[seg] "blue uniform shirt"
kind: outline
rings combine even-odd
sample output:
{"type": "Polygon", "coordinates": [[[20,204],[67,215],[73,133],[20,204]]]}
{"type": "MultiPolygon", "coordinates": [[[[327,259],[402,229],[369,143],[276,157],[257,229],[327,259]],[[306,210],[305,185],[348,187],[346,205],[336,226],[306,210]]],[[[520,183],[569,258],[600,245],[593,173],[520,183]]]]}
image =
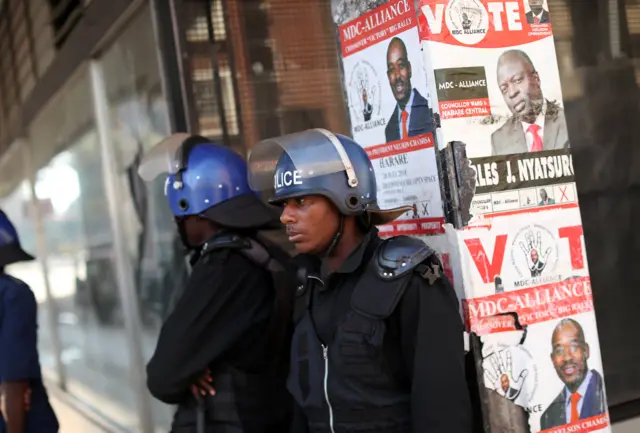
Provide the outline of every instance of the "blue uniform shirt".
{"type": "MultiPolygon", "coordinates": [[[[34,295],[29,286],[23,282],[0,272],[0,382],[23,381],[28,381],[31,389],[31,408],[27,415],[27,426],[26,433],[57,433],[59,429],[58,421],[49,403],[48,396],[43,384],[37,347],[37,303],[34,295]]],[[[0,416],[0,433],[5,433],[5,427],[4,420],[0,416]]]]}

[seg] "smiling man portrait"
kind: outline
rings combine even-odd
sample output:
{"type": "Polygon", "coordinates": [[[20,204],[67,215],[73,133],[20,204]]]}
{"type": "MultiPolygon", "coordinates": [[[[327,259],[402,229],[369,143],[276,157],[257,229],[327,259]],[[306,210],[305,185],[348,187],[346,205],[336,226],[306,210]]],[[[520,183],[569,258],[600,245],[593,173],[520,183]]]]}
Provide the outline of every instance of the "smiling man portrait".
{"type": "Polygon", "coordinates": [[[433,124],[431,120],[431,112],[427,100],[411,84],[412,72],[412,67],[408,57],[408,52],[405,44],[398,36],[391,39],[387,51],[387,76],[394,97],[397,103],[385,129],[386,142],[395,141],[428,133],[433,131],[433,124]]]}
{"type": "Polygon", "coordinates": [[[540,76],[529,56],[521,50],[507,50],[499,57],[497,67],[497,82],[506,104],[512,115],[491,137],[492,152],[493,156],[569,148],[569,142],[566,123],[563,109],[554,101],[548,101],[542,93],[540,76]]]}
{"type": "Polygon", "coordinates": [[[580,420],[599,415],[606,411],[602,376],[594,369],[589,369],[588,362],[590,355],[590,347],[586,341],[583,328],[576,320],[568,318],[560,321],[555,328],[552,337],[552,347],[551,360],[558,376],[565,386],[556,398],[545,411],[541,418],[541,429],[544,430],[568,424],[572,424],[580,420]]]}

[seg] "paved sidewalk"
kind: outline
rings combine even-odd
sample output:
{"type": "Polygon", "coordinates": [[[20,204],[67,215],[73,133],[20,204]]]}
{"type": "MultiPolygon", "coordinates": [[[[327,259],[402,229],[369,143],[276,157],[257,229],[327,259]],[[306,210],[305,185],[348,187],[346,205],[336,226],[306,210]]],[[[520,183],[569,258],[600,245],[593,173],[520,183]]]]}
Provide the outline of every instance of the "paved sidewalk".
{"type": "Polygon", "coordinates": [[[107,422],[87,409],[85,405],[79,400],[68,394],[51,381],[46,379],[44,381],[49,397],[50,402],[57,416],[60,426],[59,433],[122,433],[123,430],[113,427],[107,422]]]}
{"type": "Polygon", "coordinates": [[[108,431],[98,426],[94,423],[90,421],[67,402],[58,398],[53,393],[50,397],[51,404],[58,418],[60,425],[60,429],[59,433],[108,433],[108,431]]]}

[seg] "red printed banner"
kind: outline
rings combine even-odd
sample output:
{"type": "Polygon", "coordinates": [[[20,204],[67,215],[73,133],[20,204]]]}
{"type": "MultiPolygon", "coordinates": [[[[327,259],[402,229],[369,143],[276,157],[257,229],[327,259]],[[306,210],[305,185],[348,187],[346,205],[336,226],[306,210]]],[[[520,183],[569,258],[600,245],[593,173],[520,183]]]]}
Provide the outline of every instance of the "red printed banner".
{"type": "Polygon", "coordinates": [[[540,433],[588,433],[602,430],[610,425],[610,421],[607,413],[601,415],[581,420],[576,422],[551,429],[542,430],[540,433]]]}
{"type": "Polygon", "coordinates": [[[413,0],[396,0],[388,3],[344,25],[339,27],[339,33],[343,59],[373,45],[379,42],[390,38],[411,28],[416,26],[416,16],[413,7],[413,0]]]}
{"type": "Polygon", "coordinates": [[[530,288],[502,293],[485,297],[463,300],[463,308],[467,330],[480,335],[501,332],[514,329],[514,323],[500,316],[516,312],[521,325],[528,325],[572,316],[593,311],[593,305],[591,285],[589,277],[584,276],[530,288]]]}
{"type": "Polygon", "coordinates": [[[434,141],[433,136],[431,133],[404,140],[400,140],[374,146],[367,147],[366,150],[367,154],[371,160],[392,156],[434,147],[434,141]]]}
{"type": "Polygon", "coordinates": [[[440,102],[439,106],[440,108],[440,115],[442,120],[461,118],[483,116],[490,116],[491,114],[490,103],[488,98],[483,98],[481,99],[475,99],[440,102]]]}
{"type": "Polygon", "coordinates": [[[403,235],[431,235],[444,233],[443,225],[445,221],[444,218],[416,218],[414,219],[407,219],[397,220],[391,223],[384,225],[378,227],[379,233],[381,237],[389,237],[403,235]]]}
{"type": "Polygon", "coordinates": [[[552,36],[551,22],[537,23],[529,18],[527,10],[522,2],[513,1],[461,0],[422,0],[418,16],[418,25],[421,39],[453,45],[464,46],[473,46],[479,48],[501,48],[525,44],[552,36]]]}

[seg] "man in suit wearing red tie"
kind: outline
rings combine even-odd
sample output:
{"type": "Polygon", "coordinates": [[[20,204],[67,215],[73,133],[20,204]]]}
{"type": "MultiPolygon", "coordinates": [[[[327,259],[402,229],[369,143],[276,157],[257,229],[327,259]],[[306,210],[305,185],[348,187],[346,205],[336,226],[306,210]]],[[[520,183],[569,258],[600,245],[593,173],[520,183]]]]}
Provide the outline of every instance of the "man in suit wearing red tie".
{"type": "Polygon", "coordinates": [[[543,0],[529,0],[529,6],[531,11],[526,14],[527,24],[546,24],[551,23],[550,16],[549,12],[543,8],[543,0]]]}
{"type": "Polygon", "coordinates": [[[431,111],[427,101],[417,90],[412,88],[411,80],[412,72],[411,64],[409,60],[406,46],[400,38],[394,37],[389,44],[387,52],[387,74],[393,95],[397,102],[395,109],[389,120],[385,129],[386,142],[390,142],[433,132],[433,124],[431,118],[431,111]]]}
{"type": "Polygon", "coordinates": [[[554,101],[550,101],[544,98],[538,73],[528,55],[520,50],[506,50],[498,59],[497,72],[497,79],[500,90],[512,116],[497,130],[491,135],[492,154],[493,156],[569,148],[568,132],[563,109],[554,101]]]}
{"type": "Polygon", "coordinates": [[[543,413],[541,419],[541,429],[544,430],[568,424],[572,424],[580,420],[603,414],[606,410],[605,396],[602,376],[594,369],[589,370],[587,362],[590,355],[590,348],[586,342],[583,329],[579,323],[572,319],[563,319],[557,325],[552,336],[552,349],[551,358],[558,376],[565,385],[561,392],[543,413]]]}

